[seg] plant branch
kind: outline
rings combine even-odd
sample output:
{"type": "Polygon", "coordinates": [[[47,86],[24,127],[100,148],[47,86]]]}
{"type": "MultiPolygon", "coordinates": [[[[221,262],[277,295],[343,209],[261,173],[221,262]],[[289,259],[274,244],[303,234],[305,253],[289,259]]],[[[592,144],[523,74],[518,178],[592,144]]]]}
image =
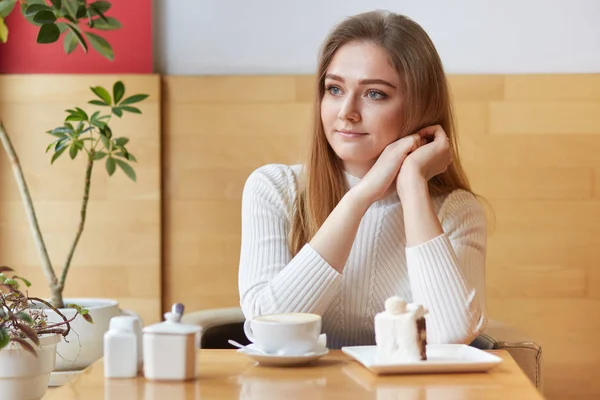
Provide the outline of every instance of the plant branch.
{"type": "MultiPolygon", "coordinates": [[[[66,329],[62,336],[66,337],[67,336],[70,330],[70,323],[74,318],[70,320],[68,320],[66,316],[50,303],[42,299],[35,297],[30,297],[28,298],[30,301],[34,301],[39,302],[45,305],[50,309],[51,309],[63,319],[65,324],[66,324],[66,329]]],[[[63,323],[61,323],[50,326],[52,327],[56,326],[63,323]]],[[[74,315],[77,316],[77,313],[74,315]]]]}
{"type": "MultiPolygon", "coordinates": [[[[80,221],[77,233],[70,249],[62,271],[59,283],[60,288],[64,287],[68,271],[76,248],[81,235],[83,231],[86,218],[88,199],[89,201],[89,196],[91,181],[91,177],[93,165],[93,161],[92,157],[88,157],[85,178],[85,183],[83,201],[80,213],[80,221]]],[[[62,304],[59,305],[55,303],[58,306],[62,306],[62,304]]]]}
{"type": "Polygon", "coordinates": [[[34,239],[42,264],[45,276],[51,287],[55,288],[58,283],[57,277],[51,263],[49,255],[40,229],[35,211],[25,178],[22,171],[18,158],[6,131],[2,123],[0,121],[0,139],[9,158],[13,171],[24,205],[30,228],[33,234],[34,239]]]}

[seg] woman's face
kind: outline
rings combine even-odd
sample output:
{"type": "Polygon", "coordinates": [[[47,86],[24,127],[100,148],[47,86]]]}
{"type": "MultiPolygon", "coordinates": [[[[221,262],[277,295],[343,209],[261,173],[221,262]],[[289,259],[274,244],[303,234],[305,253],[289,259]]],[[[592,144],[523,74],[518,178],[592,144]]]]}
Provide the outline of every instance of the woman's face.
{"type": "Polygon", "coordinates": [[[400,138],[402,118],[401,114],[402,100],[400,89],[400,80],[398,74],[391,64],[385,50],[377,45],[365,42],[350,42],[339,48],[335,54],[326,72],[325,91],[321,105],[321,117],[325,134],[330,145],[343,162],[345,170],[354,176],[363,177],[373,165],[386,146],[400,138]]]}

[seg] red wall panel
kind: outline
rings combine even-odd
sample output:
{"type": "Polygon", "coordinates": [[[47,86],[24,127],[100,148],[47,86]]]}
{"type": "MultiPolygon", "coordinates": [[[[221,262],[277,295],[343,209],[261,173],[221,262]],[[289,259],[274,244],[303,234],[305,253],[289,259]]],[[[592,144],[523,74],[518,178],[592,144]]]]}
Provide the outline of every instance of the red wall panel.
{"type": "MultiPolygon", "coordinates": [[[[152,40],[152,0],[113,0],[111,9],[105,14],[115,18],[121,22],[123,28],[112,31],[92,31],[107,39],[112,46],[115,54],[114,61],[107,60],[94,50],[88,42],[88,50],[87,56],[79,46],[70,56],[64,52],[62,35],[58,42],[51,44],[37,44],[36,39],[39,28],[28,23],[17,7],[7,19],[9,30],[8,42],[0,45],[0,73],[151,73],[153,63],[152,40]]],[[[88,30],[87,26],[83,29],[88,30]]]]}

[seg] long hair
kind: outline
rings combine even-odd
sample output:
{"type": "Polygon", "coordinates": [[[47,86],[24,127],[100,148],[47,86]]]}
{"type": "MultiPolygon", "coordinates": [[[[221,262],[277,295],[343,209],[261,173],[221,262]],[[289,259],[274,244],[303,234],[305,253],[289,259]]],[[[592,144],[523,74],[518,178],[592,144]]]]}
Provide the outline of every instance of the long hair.
{"type": "Polygon", "coordinates": [[[364,42],[376,44],[386,50],[391,63],[397,71],[400,78],[403,100],[401,137],[415,132],[425,126],[440,124],[448,136],[452,152],[453,162],[445,172],[434,177],[428,183],[431,196],[447,194],[456,189],[471,190],[459,159],[454,126],[452,103],[447,81],[440,58],[430,38],[420,25],[405,16],[383,11],[372,11],[347,18],[334,28],[323,43],[318,60],[313,132],[308,157],[301,174],[298,193],[294,203],[289,240],[291,253],[295,255],[313,237],[348,189],[341,161],[328,143],[323,127],[320,109],[325,90],[324,83],[327,70],[337,50],[348,42],[364,42]]]}

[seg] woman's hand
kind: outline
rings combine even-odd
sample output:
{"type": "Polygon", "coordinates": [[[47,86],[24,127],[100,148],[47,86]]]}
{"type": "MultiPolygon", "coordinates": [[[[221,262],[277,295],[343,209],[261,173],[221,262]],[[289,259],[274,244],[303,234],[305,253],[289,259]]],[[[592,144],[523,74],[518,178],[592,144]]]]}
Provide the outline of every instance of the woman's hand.
{"type": "Polygon", "coordinates": [[[448,167],[452,162],[452,154],[450,144],[447,136],[441,125],[433,125],[421,129],[417,134],[423,138],[427,139],[427,143],[410,153],[404,160],[396,181],[396,188],[401,199],[408,186],[418,181],[426,182],[435,176],[446,171],[448,167]]]}
{"type": "Polygon", "coordinates": [[[389,188],[393,185],[403,163],[409,154],[413,152],[426,143],[426,141],[424,137],[425,133],[415,133],[404,137],[390,144],[386,147],[373,166],[360,182],[353,190],[361,201],[364,201],[367,207],[376,201],[384,197],[389,188]]]}

